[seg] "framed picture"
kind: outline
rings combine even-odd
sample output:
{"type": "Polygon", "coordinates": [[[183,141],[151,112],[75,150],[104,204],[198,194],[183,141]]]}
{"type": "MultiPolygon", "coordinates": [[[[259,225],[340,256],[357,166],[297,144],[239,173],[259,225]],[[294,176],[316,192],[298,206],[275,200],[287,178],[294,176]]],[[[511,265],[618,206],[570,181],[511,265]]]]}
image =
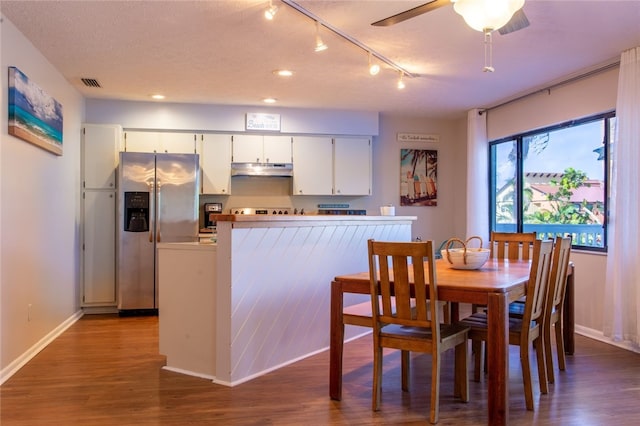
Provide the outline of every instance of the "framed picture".
{"type": "Polygon", "coordinates": [[[411,149],[401,149],[400,160],[400,206],[437,206],[437,150],[411,149]]]}
{"type": "Polygon", "coordinates": [[[16,137],[36,145],[57,155],[63,155],[63,122],[62,105],[34,83],[23,73],[15,67],[9,67],[8,124],[8,133],[16,137]]]}

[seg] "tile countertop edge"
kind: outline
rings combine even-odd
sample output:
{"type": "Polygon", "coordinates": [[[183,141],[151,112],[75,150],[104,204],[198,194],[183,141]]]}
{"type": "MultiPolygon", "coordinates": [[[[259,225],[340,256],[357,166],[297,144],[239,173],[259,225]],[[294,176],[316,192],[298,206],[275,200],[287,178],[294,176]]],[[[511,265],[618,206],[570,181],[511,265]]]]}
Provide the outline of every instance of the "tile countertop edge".
{"type": "Polygon", "coordinates": [[[398,221],[413,221],[417,220],[417,216],[379,216],[357,215],[246,215],[224,214],[211,214],[211,219],[220,222],[311,222],[338,222],[351,221],[355,222],[380,221],[387,221],[391,222],[398,221]]]}

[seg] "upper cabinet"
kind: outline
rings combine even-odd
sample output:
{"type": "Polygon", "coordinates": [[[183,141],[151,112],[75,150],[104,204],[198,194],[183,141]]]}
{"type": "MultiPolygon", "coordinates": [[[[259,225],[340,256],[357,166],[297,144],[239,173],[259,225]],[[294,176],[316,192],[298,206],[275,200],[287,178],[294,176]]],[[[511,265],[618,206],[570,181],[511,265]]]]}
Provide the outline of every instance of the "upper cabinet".
{"type": "Polygon", "coordinates": [[[231,136],[220,134],[205,134],[200,136],[200,161],[202,176],[202,194],[213,194],[230,195],[231,160],[231,136]]]}
{"type": "Polygon", "coordinates": [[[369,138],[351,138],[303,137],[295,136],[293,140],[293,195],[347,195],[352,196],[371,195],[371,144],[369,138]]]}
{"type": "Polygon", "coordinates": [[[333,195],[333,140],[329,137],[315,137],[295,136],[293,139],[293,195],[333,195]]]}
{"type": "Polygon", "coordinates": [[[291,136],[272,135],[233,135],[232,140],[232,161],[235,163],[292,163],[292,140],[291,136]]]}
{"type": "Polygon", "coordinates": [[[108,125],[84,124],[82,130],[82,165],[83,187],[89,189],[116,189],[116,170],[118,162],[118,152],[121,141],[122,129],[119,125],[108,125]]]}
{"type": "Polygon", "coordinates": [[[334,195],[371,195],[372,169],[372,161],[371,140],[368,138],[334,138],[334,195]]]}
{"type": "Polygon", "coordinates": [[[189,132],[158,132],[136,131],[124,131],[124,147],[123,151],[132,152],[182,153],[189,154],[196,153],[196,134],[189,132]]]}

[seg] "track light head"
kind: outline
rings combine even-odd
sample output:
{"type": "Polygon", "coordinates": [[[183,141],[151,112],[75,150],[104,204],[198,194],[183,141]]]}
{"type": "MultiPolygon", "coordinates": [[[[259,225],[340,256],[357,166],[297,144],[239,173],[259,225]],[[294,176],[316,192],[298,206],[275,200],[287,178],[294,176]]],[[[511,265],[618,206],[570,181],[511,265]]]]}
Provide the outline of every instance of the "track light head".
{"type": "Polygon", "coordinates": [[[370,51],[369,54],[369,59],[368,63],[369,67],[369,71],[370,75],[374,76],[378,74],[380,72],[380,68],[379,64],[373,63],[372,64],[371,58],[372,60],[372,55],[370,51]]]}
{"type": "Polygon", "coordinates": [[[269,7],[264,13],[265,18],[268,20],[273,20],[278,10],[278,6],[275,5],[270,1],[269,7]]]}
{"type": "Polygon", "coordinates": [[[400,72],[400,76],[397,83],[397,88],[400,90],[404,89],[406,87],[404,82],[403,79],[404,73],[402,72],[400,72]]]}
{"type": "Polygon", "coordinates": [[[319,23],[317,20],[315,23],[316,28],[315,47],[315,52],[320,52],[328,49],[328,46],[324,43],[319,34],[319,23]]]}

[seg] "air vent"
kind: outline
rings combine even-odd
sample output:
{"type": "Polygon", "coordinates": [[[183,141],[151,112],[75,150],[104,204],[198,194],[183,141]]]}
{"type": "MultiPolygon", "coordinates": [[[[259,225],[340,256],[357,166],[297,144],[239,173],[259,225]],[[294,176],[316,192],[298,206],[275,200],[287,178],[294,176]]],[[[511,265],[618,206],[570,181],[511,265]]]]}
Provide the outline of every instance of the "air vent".
{"type": "Polygon", "coordinates": [[[99,82],[95,79],[87,78],[82,78],[81,80],[84,84],[85,86],[90,87],[101,88],[101,86],[99,82]]]}

